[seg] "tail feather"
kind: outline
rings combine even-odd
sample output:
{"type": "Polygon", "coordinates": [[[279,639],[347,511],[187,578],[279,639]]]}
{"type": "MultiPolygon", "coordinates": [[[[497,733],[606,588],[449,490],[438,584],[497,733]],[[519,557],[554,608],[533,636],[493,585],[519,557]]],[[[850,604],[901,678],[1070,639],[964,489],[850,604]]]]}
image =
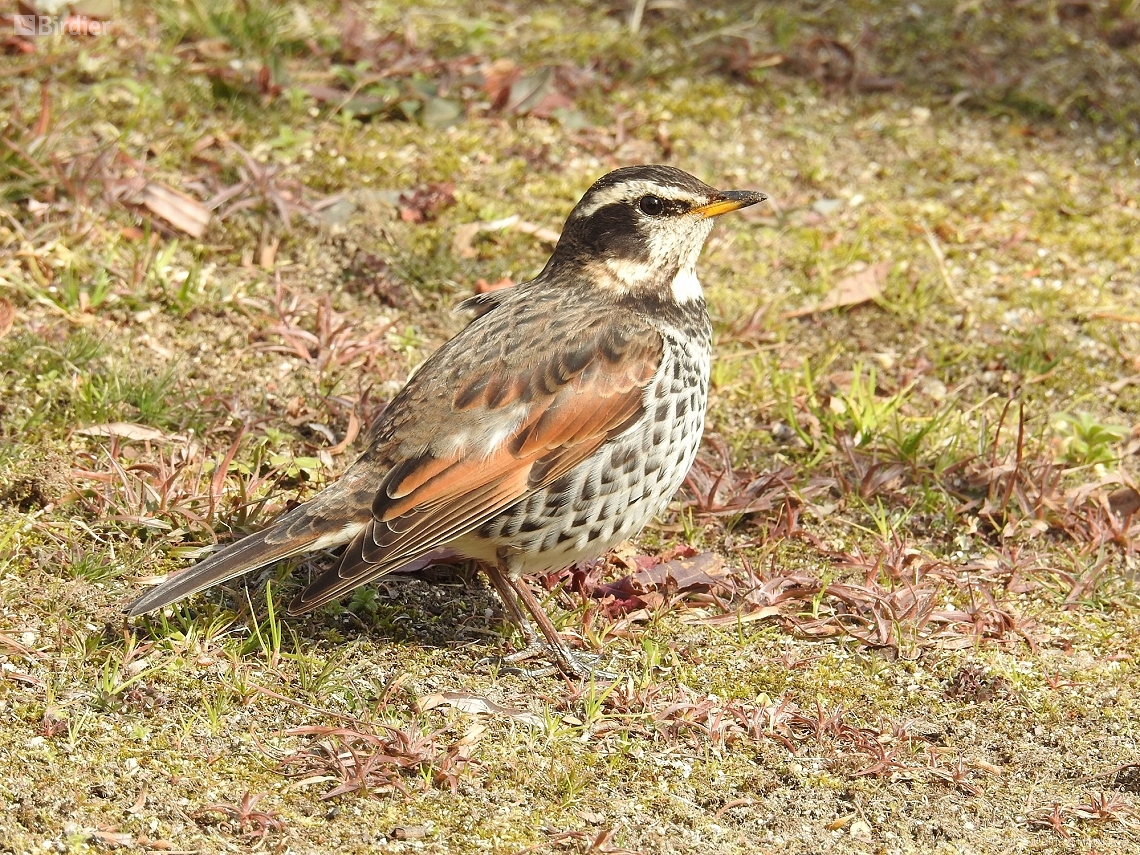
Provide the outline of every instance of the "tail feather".
{"type": "Polygon", "coordinates": [[[276,540],[282,533],[276,525],[265,530],[248,536],[226,547],[195,565],[177,574],[142,596],[131,605],[128,615],[135,616],[156,610],[197,592],[267,564],[313,549],[320,534],[313,531],[310,535],[276,540]]]}

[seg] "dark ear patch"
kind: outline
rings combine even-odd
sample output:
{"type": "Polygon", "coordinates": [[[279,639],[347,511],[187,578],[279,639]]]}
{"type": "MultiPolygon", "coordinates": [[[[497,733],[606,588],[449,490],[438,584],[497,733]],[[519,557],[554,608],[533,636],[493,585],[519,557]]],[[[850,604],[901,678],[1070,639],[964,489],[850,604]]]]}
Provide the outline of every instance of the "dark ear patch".
{"type": "Polygon", "coordinates": [[[647,259],[648,253],[647,241],[639,230],[639,219],[634,206],[626,202],[604,205],[587,217],[571,223],[578,243],[588,249],[591,253],[607,257],[636,260],[647,259]]]}

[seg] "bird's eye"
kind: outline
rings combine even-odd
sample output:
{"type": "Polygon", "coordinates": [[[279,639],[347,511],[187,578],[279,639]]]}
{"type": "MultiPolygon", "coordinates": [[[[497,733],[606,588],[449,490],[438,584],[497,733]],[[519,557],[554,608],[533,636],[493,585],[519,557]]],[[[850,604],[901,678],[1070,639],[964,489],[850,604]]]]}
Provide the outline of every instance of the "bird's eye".
{"type": "Polygon", "coordinates": [[[647,215],[652,216],[656,216],[662,214],[665,206],[661,199],[653,195],[646,195],[640,199],[639,206],[640,210],[647,215]]]}

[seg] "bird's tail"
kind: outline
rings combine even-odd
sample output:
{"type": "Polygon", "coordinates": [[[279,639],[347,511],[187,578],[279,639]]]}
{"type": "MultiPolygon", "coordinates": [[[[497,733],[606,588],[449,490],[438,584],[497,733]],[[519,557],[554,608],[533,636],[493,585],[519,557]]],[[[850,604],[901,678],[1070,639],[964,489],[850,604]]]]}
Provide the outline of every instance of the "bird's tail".
{"type": "Polygon", "coordinates": [[[267,564],[307,551],[312,548],[317,535],[281,539],[278,525],[253,534],[216,552],[197,564],[173,576],[139,598],[131,605],[128,615],[135,616],[156,610],[197,592],[267,564]]]}
{"type": "Polygon", "coordinates": [[[192,594],[262,566],[306,552],[334,547],[349,542],[364,526],[363,518],[371,519],[370,507],[366,506],[355,516],[346,504],[342,495],[332,488],[317,498],[293,509],[269,527],[223,548],[197,564],[175,575],[141,597],[131,605],[128,615],[136,616],[158,609],[192,594]]]}

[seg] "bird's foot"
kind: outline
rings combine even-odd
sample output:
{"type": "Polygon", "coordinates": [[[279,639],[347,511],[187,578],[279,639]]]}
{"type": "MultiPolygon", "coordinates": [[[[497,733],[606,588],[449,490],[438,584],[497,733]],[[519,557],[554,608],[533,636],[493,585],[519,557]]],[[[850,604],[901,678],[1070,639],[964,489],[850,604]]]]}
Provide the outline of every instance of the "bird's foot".
{"type": "Polygon", "coordinates": [[[593,654],[575,653],[563,644],[548,644],[543,638],[532,638],[525,648],[504,656],[482,658],[477,664],[496,666],[502,671],[523,676],[534,677],[552,676],[561,673],[576,679],[600,682],[614,682],[619,676],[599,668],[600,656],[593,654]],[[521,664],[540,657],[548,658],[549,664],[531,668],[517,667],[521,664]]]}
{"type": "Polygon", "coordinates": [[[494,663],[504,671],[529,676],[547,676],[562,673],[572,678],[602,682],[612,682],[618,679],[617,675],[611,674],[597,667],[599,657],[592,654],[576,654],[567,647],[534,594],[526,584],[511,574],[505,567],[490,565],[486,569],[510,617],[520,630],[527,646],[510,655],[482,660],[481,664],[494,663]],[[530,669],[516,668],[517,664],[541,656],[547,657],[551,664],[544,667],[530,669]],[[537,625],[537,629],[527,616],[528,611],[537,625]]]}

